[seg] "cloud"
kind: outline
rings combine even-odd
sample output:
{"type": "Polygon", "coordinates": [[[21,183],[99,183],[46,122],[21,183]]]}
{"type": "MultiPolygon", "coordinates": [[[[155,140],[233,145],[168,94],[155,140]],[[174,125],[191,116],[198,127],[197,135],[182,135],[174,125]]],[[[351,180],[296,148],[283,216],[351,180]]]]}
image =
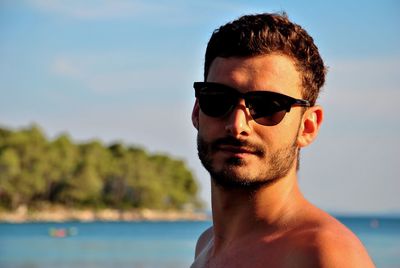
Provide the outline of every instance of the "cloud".
{"type": "Polygon", "coordinates": [[[79,78],[81,72],[79,69],[77,64],[72,61],[68,58],[64,57],[57,57],[53,62],[51,68],[53,73],[63,76],[75,78],[79,78]]]}
{"type": "Polygon", "coordinates": [[[400,82],[400,77],[397,72],[400,68],[400,57],[394,57],[392,58],[371,58],[359,60],[351,60],[333,61],[330,65],[327,84],[321,96],[321,102],[329,111],[336,113],[331,117],[342,119],[351,116],[359,119],[362,118],[366,121],[371,120],[391,121],[392,125],[396,125],[400,128],[399,123],[393,123],[399,120],[395,119],[400,112],[400,106],[396,104],[400,96],[400,91],[398,90],[400,82]]]}
{"type": "Polygon", "coordinates": [[[215,1],[213,2],[208,0],[204,1],[160,0],[155,1],[137,0],[87,0],[83,1],[75,0],[24,0],[32,7],[46,13],[60,15],[67,18],[82,20],[105,20],[126,19],[130,20],[135,19],[146,19],[151,18],[157,22],[164,25],[171,25],[179,27],[194,23],[198,23],[202,24],[206,21],[214,21],[216,26],[242,14],[247,13],[263,12],[264,8],[257,8],[251,5],[238,2],[234,3],[228,0],[215,1]]]}
{"type": "Polygon", "coordinates": [[[49,12],[62,15],[68,17],[91,20],[123,18],[127,18],[147,14],[168,13],[172,8],[168,5],[163,5],[144,1],[134,0],[130,1],[126,0],[100,1],[79,1],[73,0],[69,1],[57,0],[28,0],[28,3],[33,7],[45,12],[49,12]]]}
{"type": "Polygon", "coordinates": [[[366,91],[393,90],[397,90],[400,81],[400,77],[397,72],[400,68],[400,55],[394,55],[390,58],[373,58],[369,57],[362,59],[354,60],[346,60],[332,61],[329,65],[328,79],[327,86],[331,87],[332,86],[365,92],[366,91]]]}
{"type": "Polygon", "coordinates": [[[49,67],[50,73],[58,77],[79,83],[82,88],[97,93],[104,94],[126,92],[142,93],[164,95],[171,90],[179,90],[179,85],[190,83],[186,80],[194,75],[188,74],[191,70],[170,62],[163,62],[152,64],[145,64],[139,59],[132,61],[128,60],[117,53],[111,54],[97,54],[81,56],[60,55],[54,58],[49,67]]]}

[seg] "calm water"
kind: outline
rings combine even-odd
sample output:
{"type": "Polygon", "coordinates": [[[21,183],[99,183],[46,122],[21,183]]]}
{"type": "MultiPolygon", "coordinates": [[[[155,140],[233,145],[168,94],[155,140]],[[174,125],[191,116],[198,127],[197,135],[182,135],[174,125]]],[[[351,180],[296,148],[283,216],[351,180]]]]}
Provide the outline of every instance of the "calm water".
{"type": "MultiPolygon", "coordinates": [[[[86,223],[72,222],[68,223],[38,223],[16,224],[0,224],[0,267],[7,268],[51,268],[75,267],[79,268],[96,267],[120,267],[159,268],[165,267],[178,268],[189,267],[192,261],[196,239],[201,232],[212,224],[208,222],[142,222],[132,223],[122,222],[106,223],[102,222],[86,223]],[[61,230],[59,235],[64,235],[63,231],[67,231],[67,237],[61,238],[55,238],[56,230],[61,230]]],[[[364,243],[378,267],[387,268],[400,268],[400,219],[345,218],[339,219],[355,232],[364,243]]]]}

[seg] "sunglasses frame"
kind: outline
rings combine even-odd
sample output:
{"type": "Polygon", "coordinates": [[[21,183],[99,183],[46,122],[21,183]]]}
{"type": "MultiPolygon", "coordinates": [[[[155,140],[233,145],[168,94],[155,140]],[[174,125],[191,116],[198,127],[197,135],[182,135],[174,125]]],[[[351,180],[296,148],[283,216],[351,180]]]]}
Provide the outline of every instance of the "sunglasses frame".
{"type": "MultiPolygon", "coordinates": [[[[279,124],[283,119],[286,113],[290,112],[291,108],[296,106],[303,107],[311,107],[310,101],[302,99],[297,99],[280,93],[269,91],[251,91],[242,93],[237,89],[220,83],[212,82],[194,82],[193,86],[195,90],[195,96],[199,99],[202,92],[205,92],[209,90],[209,88],[217,89],[222,92],[226,92],[228,96],[238,99],[244,99],[246,107],[250,110],[250,114],[254,121],[262,125],[271,126],[279,124]],[[255,96],[261,97],[266,96],[274,96],[278,99],[285,99],[285,105],[282,110],[276,111],[275,114],[264,116],[259,116],[258,118],[253,109],[251,109],[252,103],[251,98],[255,96]],[[259,118],[273,118],[274,115],[279,113],[283,111],[286,112],[275,120],[276,121],[272,120],[264,122],[259,118]]],[[[235,106],[234,103],[224,114],[218,115],[211,115],[204,111],[201,107],[202,106],[199,102],[200,108],[205,114],[212,117],[216,118],[220,118],[225,116],[230,113],[235,106]]]]}

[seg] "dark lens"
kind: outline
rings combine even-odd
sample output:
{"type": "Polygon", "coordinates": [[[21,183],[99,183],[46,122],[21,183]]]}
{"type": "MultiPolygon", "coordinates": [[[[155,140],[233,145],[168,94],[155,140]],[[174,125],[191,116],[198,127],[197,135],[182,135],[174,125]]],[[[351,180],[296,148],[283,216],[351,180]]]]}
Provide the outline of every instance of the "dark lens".
{"type": "Polygon", "coordinates": [[[202,111],[207,115],[213,117],[220,117],[225,115],[231,110],[235,103],[235,98],[230,94],[225,93],[227,92],[219,91],[206,90],[201,92],[199,96],[199,104],[202,111]]]}
{"type": "Polygon", "coordinates": [[[263,92],[262,94],[250,96],[247,101],[248,103],[248,107],[253,118],[257,123],[268,126],[272,126],[278,124],[284,117],[290,104],[286,99],[282,98],[278,95],[271,93],[263,92]]]}
{"type": "Polygon", "coordinates": [[[259,124],[267,126],[273,126],[279,124],[285,116],[286,112],[284,109],[283,111],[281,111],[277,112],[270,116],[259,117],[255,119],[254,120],[259,124]]]}

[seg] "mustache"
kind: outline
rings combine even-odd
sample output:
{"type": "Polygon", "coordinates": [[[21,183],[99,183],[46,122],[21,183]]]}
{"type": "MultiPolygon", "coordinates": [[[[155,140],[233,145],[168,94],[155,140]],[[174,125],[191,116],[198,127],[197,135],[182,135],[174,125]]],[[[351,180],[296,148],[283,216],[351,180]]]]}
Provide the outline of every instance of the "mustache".
{"type": "Polygon", "coordinates": [[[220,138],[216,140],[211,143],[211,150],[215,152],[219,150],[221,146],[226,145],[238,147],[248,150],[257,155],[262,156],[265,154],[265,149],[260,145],[253,143],[250,142],[246,140],[242,140],[229,136],[221,138],[220,138]]]}

